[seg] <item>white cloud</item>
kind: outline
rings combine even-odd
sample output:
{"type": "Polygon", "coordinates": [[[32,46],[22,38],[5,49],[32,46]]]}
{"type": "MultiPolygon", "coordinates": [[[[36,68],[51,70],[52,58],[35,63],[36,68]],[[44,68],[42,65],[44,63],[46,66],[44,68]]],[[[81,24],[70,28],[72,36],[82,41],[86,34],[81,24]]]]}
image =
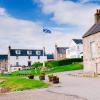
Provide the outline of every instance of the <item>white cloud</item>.
{"type": "Polygon", "coordinates": [[[36,22],[29,21],[23,20],[21,20],[14,18],[6,13],[5,9],[4,8],[0,8],[0,12],[2,12],[2,14],[0,16],[0,53],[7,53],[8,46],[11,45],[13,49],[14,48],[43,48],[41,47],[46,46],[46,48],[48,51],[52,51],[54,48],[55,43],[56,43],[62,46],[67,46],[68,43],[67,43],[73,36],[74,35],[67,34],[65,30],[61,31],[62,30],[54,29],[52,27],[52,34],[46,34],[42,32],[42,25],[36,22]]]}
{"type": "Polygon", "coordinates": [[[0,16],[5,16],[6,15],[5,10],[6,9],[0,8],[0,16]]]}
{"type": "Polygon", "coordinates": [[[82,0],[84,1],[78,2],[76,3],[69,0],[63,1],[65,0],[50,0],[52,1],[52,3],[48,1],[51,1],[49,0],[40,0],[40,1],[42,4],[42,9],[45,14],[48,14],[53,13],[54,16],[53,16],[51,20],[52,20],[60,24],[71,24],[75,25],[79,27],[84,27],[84,29],[88,29],[90,25],[94,23],[94,18],[93,14],[94,14],[96,9],[100,8],[100,5],[95,4],[91,3],[84,4],[82,3],[81,2],[87,2],[87,0],[82,0]]]}

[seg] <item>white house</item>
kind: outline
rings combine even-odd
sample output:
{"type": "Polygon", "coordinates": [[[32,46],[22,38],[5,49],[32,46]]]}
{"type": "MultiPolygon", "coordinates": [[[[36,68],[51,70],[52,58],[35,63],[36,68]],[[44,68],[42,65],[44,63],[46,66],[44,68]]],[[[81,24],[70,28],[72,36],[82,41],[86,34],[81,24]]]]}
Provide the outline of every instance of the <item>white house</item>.
{"type": "Polygon", "coordinates": [[[47,61],[47,56],[45,54],[45,50],[34,49],[30,50],[32,49],[12,49],[9,45],[8,59],[8,70],[9,72],[13,71],[20,70],[25,67],[31,66],[34,62],[41,62],[44,63],[42,62],[47,61]]]}
{"type": "Polygon", "coordinates": [[[69,45],[69,49],[66,49],[66,58],[79,58],[83,57],[83,43],[82,39],[72,39],[69,45]]]}

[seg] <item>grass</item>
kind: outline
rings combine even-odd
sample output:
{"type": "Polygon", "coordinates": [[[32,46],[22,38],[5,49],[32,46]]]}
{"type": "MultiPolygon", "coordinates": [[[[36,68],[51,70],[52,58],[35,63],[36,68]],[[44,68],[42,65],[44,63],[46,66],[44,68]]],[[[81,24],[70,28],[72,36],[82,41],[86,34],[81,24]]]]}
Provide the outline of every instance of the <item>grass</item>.
{"type": "Polygon", "coordinates": [[[47,74],[60,72],[69,71],[75,70],[79,70],[83,69],[83,65],[81,64],[69,64],[71,65],[58,66],[53,68],[47,72],[47,74]]]}
{"type": "MultiPolygon", "coordinates": [[[[83,69],[83,65],[79,63],[77,63],[75,64],[66,65],[62,66],[58,66],[50,68],[47,72],[46,70],[46,74],[50,74],[58,72],[68,71],[77,70],[83,69]]],[[[32,74],[35,75],[39,75],[40,73],[40,69],[37,69],[37,74],[34,69],[29,69],[31,70],[22,70],[14,72],[12,72],[12,76],[16,76],[22,73],[32,74]]]]}
{"type": "Polygon", "coordinates": [[[5,88],[10,88],[11,91],[20,91],[28,89],[32,89],[36,88],[47,87],[48,85],[48,84],[41,81],[37,80],[28,79],[23,77],[0,77],[0,80],[2,80],[4,81],[0,83],[0,87],[5,88]]]}
{"type": "MultiPolygon", "coordinates": [[[[34,69],[29,69],[31,70],[22,70],[14,72],[12,72],[12,74],[7,77],[8,76],[2,76],[1,75],[0,80],[2,80],[4,81],[0,83],[0,87],[6,88],[10,88],[12,92],[13,91],[19,91],[29,89],[39,88],[43,87],[47,87],[48,85],[48,84],[38,80],[34,80],[26,78],[21,76],[19,77],[18,75],[22,73],[26,74],[24,73],[30,74],[39,75],[41,70],[39,69],[37,69],[37,74],[34,69]]],[[[75,63],[77,64],[73,64],[61,66],[57,66],[50,68],[47,72],[46,70],[46,74],[50,74],[60,72],[67,71],[78,70],[83,69],[83,65],[79,63],[75,63]]]]}

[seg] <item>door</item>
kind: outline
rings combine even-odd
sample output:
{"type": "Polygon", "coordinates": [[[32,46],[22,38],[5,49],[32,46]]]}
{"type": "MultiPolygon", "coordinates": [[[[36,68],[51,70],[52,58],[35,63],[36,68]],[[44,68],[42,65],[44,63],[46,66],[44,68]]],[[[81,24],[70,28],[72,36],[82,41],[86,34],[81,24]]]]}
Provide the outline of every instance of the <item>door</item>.
{"type": "Polygon", "coordinates": [[[28,66],[31,66],[31,61],[28,61],[28,66]]]}

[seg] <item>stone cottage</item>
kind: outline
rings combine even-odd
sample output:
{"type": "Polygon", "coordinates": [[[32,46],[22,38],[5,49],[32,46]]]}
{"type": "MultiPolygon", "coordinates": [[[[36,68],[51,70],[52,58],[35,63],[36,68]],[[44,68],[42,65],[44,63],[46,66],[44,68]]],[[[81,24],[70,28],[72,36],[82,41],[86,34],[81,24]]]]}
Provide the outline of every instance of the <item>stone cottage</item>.
{"type": "Polygon", "coordinates": [[[7,71],[8,69],[7,70],[8,62],[8,55],[2,55],[4,54],[0,55],[0,72],[3,71],[7,71]]]}
{"type": "Polygon", "coordinates": [[[98,73],[100,74],[100,10],[97,10],[96,14],[95,12],[95,22],[93,26],[84,34],[83,39],[83,49],[84,53],[83,51],[84,65],[84,71],[98,73]]]}
{"type": "Polygon", "coordinates": [[[66,49],[68,49],[68,47],[58,47],[56,44],[55,47],[55,60],[61,60],[66,58],[66,49]]]}

